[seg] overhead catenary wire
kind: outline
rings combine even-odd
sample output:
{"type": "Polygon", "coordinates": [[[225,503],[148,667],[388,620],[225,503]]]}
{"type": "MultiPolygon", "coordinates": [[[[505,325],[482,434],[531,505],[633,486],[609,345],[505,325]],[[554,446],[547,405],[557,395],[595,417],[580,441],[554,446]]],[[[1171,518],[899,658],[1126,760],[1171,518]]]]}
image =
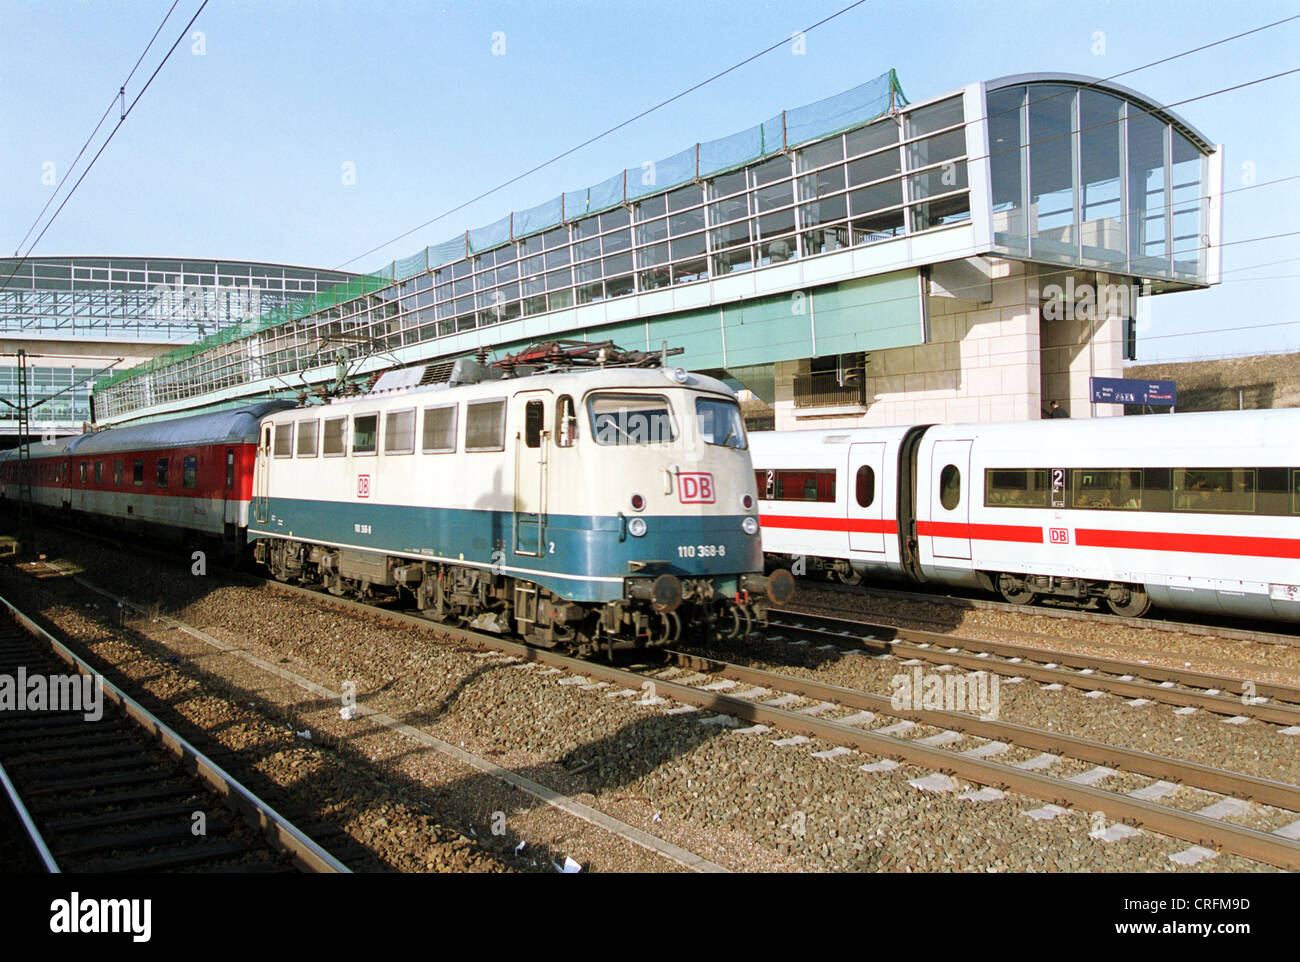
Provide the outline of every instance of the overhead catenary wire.
{"type": "Polygon", "coordinates": [[[58,207],[29,247],[26,253],[21,256],[8,275],[0,285],[0,290],[4,290],[69,201],[109,144],[125,122],[177,47],[207,5],[210,0],[202,0],[201,4],[179,35],[131,103],[123,112],[119,120],[58,207]]]}
{"type": "Polygon", "coordinates": [[[125,89],[129,83],[180,0],[173,0],[171,6],[118,90],[113,96],[100,119],[82,146],[73,162],[67,169],[65,178],[51,195],[29,228],[15,248],[15,257],[41,219],[72,173],[112,109],[124,96],[125,89]]]}

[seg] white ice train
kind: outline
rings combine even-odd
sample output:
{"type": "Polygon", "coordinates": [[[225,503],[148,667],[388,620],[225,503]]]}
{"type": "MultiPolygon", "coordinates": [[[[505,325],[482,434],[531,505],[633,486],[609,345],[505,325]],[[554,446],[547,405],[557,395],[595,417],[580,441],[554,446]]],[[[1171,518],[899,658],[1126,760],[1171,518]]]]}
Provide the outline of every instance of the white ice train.
{"type": "Polygon", "coordinates": [[[750,436],[760,502],[763,549],[770,562],[787,565],[801,558],[809,571],[823,568],[849,584],[878,576],[997,591],[1010,602],[1028,604],[1046,597],[1087,605],[1102,601],[1115,613],[1140,617],[1154,603],[1163,607],[1300,622],[1300,409],[1141,417],[758,433],[750,436]]]}

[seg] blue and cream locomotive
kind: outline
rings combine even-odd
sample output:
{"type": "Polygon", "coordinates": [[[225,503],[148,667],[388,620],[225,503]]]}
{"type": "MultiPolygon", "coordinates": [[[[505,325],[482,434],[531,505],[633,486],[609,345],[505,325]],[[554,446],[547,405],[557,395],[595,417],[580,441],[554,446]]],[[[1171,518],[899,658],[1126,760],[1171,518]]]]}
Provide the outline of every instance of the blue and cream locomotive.
{"type": "Polygon", "coordinates": [[[488,366],[485,356],[458,359],[442,379],[433,365],[389,372],[367,394],[268,415],[261,424],[248,533],[257,557],[277,578],[322,586],[335,594],[410,593],[427,617],[499,632],[517,632],[532,643],[578,650],[668,644],[690,629],[742,634],[767,602],[786,602],[795,588],[787,573],[763,576],[756,491],[745,430],[732,391],[718,380],[658,364],[659,355],[617,353],[611,346],[550,344],[488,366]]]}

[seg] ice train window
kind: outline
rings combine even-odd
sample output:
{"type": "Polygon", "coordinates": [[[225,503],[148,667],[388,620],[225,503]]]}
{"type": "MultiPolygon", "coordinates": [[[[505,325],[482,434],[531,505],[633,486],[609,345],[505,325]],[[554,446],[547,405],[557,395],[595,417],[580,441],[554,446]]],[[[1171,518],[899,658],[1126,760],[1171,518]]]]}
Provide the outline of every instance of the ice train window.
{"type": "Polygon", "coordinates": [[[323,453],[326,457],[345,455],[345,443],[347,418],[325,419],[324,428],[323,453]]]}
{"type": "Polygon", "coordinates": [[[313,458],[317,456],[317,450],[319,427],[319,420],[304,420],[298,422],[297,431],[296,456],[302,458],[313,458]]]}
{"type": "Polygon", "coordinates": [[[676,441],[677,434],[668,399],[660,395],[622,394],[594,394],[587,400],[594,438],[598,444],[619,446],[656,444],[676,441]]]}
{"type": "Polygon", "coordinates": [[[354,415],[353,427],[352,454],[357,455],[368,455],[376,453],[377,447],[378,421],[378,414],[354,415]]]}
{"type": "Polygon", "coordinates": [[[414,452],[415,422],[415,408],[389,412],[385,415],[384,436],[384,454],[409,454],[414,452]]]}
{"type": "Polygon", "coordinates": [[[1256,470],[1252,468],[1186,468],[1173,471],[1173,501],[1175,510],[1214,513],[1253,513],[1255,509],[1256,481],[1256,470]]]}
{"type": "Polygon", "coordinates": [[[506,399],[493,400],[467,403],[466,440],[466,451],[491,451],[504,450],[506,399]]]}
{"type": "Polygon", "coordinates": [[[1292,470],[1292,513],[1296,514],[1300,514],[1300,469],[1292,470]]]}
{"type": "Polygon", "coordinates": [[[443,453],[454,452],[456,448],[457,406],[453,404],[444,406],[424,408],[424,415],[422,441],[422,452],[427,453],[443,453]]]}
{"type": "Polygon", "coordinates": [[[762,500],[777,501],[800,501],[824,503],[833,503],[836,499],[836,471],[832,469],[756,469],[755,474],[756,484],[762,500]]]}
{"type": "Polygon", "coordinates": [[[872,467],[863,464],[856,473],[855,486],[855,494],[858,505],[864,508],[869,507],[874,502],[875,492],[875,473],[872,467]]]}
{"type": "Polygon", "coordinates": [[[954,510],[960,502],[961,492],[961,474],[956,465],[948,464],[942,470],[940,476],[940,503],[945,510],[954,510]]]}
{"type": "Polygon", "coordinates": [[[1009,507],[1047,507],[1049,490],[1047,469],[994,469],[985,471],[985,505],[1009,507]]]}

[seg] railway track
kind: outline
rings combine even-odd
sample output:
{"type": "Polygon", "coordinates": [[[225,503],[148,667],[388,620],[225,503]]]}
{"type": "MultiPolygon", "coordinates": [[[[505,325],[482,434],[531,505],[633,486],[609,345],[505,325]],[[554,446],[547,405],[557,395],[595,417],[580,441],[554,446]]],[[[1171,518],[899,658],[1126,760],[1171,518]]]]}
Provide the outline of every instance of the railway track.
{"type": "MultiPolygon", "coordinates": [[[[1000,611],[1020,615],[1034,615],[1132,628],[1178,632],[1188,634],[1295,647],[1300,646],[1300,631],[1240,628],[1229,624],[1201,623],[1180,618],[1161,619],[1148,617],[1134,618],[1052,604],[1019,605],[938,591],[921,591],[844,585],[829,581],[804,581],[819,590],[850,596],[865,596],[889,600],[920,602],[947,606],[959,609],[1000,611]]],[[[915,622],[926,623],[927,619],[917,617],[915,622]]]]}
{"type": "MultiPolygon", "coordinates": [[[[956,775],[996,793],[1011,791],[1046,802],[1047,818],[1071,809],[1101,814],[1120,823],[1103,830],[1120,834],[1143,829],[1190,842],[1203,858],[1217,849],[1290,870],[1300,869],[1300,786],[1283,783],[1026,726],[955,712],[895,709],[888,698],[803,678],[724,662],[687,652],[665,651],[669,663],[632,669],[582,660],[486,634],[281,583],[267,582],[275,591],[406,625],[430,628],[480,648],[494,650],[513,661],[558,668],[568,676],[585,676],[621,688],[603,694],[643,695],[645,704],[674,701],[673,713],[689,713],[704,723],[739,728],[739,722],[749,722],[746,732],[781,731],[797,738],[818,738],[836,746],[822,755],[831,760],[854,751],[929,770],[937,777],[956,775]],[[1219,804],[1229,818],[1251,802],[1290,813],[1286,824],[1267,831],[1235,824],[1220,814],[1219,804]],[[1211,793],[1218,800],[1195,811],[1186,811],[1154,801],[1182,785],[1211,793]],[[1136,792],[1118,793],[1091,783],[1117,773],[1133,773],[1155,780],[1136,792]],[[1040,771],[1063,757],[1099,766],[1086,776],[1057,777],[1040,771]],[[1012,747],[1039,752],[1029,763],[1005,764],[991,759],[1012,747]],[[942,746],[960,737],[978,739],[980,744],[958,752],[942,746]],[[921,725],[939,729],[934,737],[911,737],[921,725]],[[791,707],[800,698],[812,702],[805,708],[791,707]],[[665,670],[684,674],[683,678],[664,677],[665,670]],[[897,718],[872,730],[863,726],[897,718]],[[752,686],[747,692],[730,690],[741,684],[752,686]]],[[[78,578],[87,587],[112,595],[78,578]]]]}
{"type": "Polygon", "coordinates": [[[0,672],[14,683],[15,702],[0,713],[0,783],[37,859],[47,872],[206,871],[262,872],[269,871],[345,872],[349,869],[280,814],[91,667],[9,602],[0,597],[0,672]],[[37,692],[44,690],[41,708],[36,707],[37,692]]]}
{"type": "Polygon", "coordinates": [[[865,646],[878,653],[887,651],[899,657],[1016,677],[1088,691],[1104,691],[1123,697],[1200,709],[1234,718],[1252,718],[1286,727],[1300,726],[1300,688],[1263,681],[1245,681],[1241,678],[1118,659],[1053,651],[1047,652],[1030,646],[923,631],[896,625],[858,622],[838,617],[800,612],[772,613],[768,628],[819,640],[847,650],[865,646]]]}

